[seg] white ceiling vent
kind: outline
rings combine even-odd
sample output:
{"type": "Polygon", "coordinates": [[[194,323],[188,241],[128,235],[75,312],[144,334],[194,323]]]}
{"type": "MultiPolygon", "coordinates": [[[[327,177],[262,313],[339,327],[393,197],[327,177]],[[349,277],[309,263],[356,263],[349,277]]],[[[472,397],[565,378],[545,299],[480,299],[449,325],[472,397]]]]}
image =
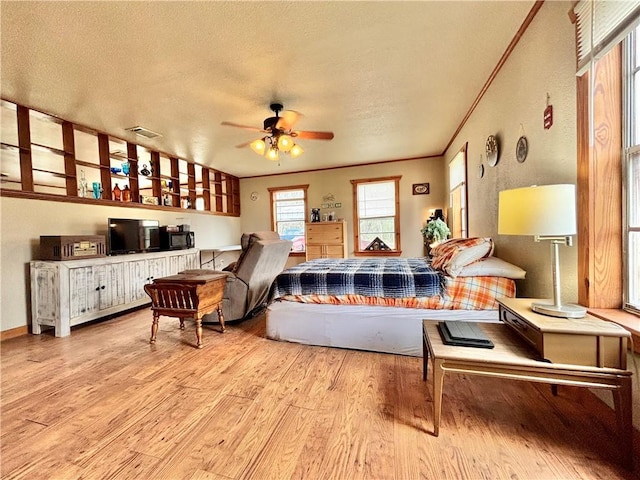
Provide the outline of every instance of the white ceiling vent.
{"type": "Polygon", "coordinates": [[[135,134],[146,138],[151,139],[161,136],[161,134],[152,131],[143,127],[139,126],[134,126],[136,127],[127,128],[124,130],[131,132],[135,133],[135,134]]]}
{"type": "Polygon", "coordinates": [[[122,159],[126,159],[127,158],[127,154],[125,151],[121,150],[115,150],[110,152],[110,156],[116,158],[122,159]]]}

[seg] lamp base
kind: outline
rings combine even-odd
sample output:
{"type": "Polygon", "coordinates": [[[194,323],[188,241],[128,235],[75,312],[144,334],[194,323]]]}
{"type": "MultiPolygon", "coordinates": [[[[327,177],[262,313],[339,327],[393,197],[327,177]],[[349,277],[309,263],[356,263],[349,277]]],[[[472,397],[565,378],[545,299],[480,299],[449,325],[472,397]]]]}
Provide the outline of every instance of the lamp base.
{"type": "Polygon", "coordinates": [[[578,305],[570,304],[566,304],[558,305],[534,302],[530,305],[534,312],[550,316],[565,318],[582,318],[586,316],[586,308],[578,305]]]}

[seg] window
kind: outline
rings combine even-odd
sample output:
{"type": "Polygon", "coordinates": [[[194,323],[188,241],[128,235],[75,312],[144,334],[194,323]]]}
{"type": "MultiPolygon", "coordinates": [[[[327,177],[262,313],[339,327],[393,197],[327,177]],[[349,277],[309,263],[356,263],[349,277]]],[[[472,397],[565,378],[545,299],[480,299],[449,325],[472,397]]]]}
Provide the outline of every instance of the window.
{"type": "Polygon", "coordinates": [[[633,130],[638,108],[634,95],[638,93],[637,64],[633,32],[640,23],[640,2],[610,2],[582,0],[575,2],[570,16],[576,25],[577,90],[578,170],[578,278],[578,302],[592,309],[618,309],[622,307],[638,312],[638,237],[638,162],[637,158],[638,136],[633,130]]]}
{"type": "Polygon", "coordinates": [[[625,90],[624,136],[623,169],[624,175],[626,215],[623,221],[623,227],[626,253],[624,261],[626,271],[624,288],[625,292],[624,304],[626,308],[640,313],[640,119],[640,26],[627,37],[625,44],[626,59],[625,64],[625,78],[623,83],[625,90]]]}
{"type": "Polygon", "coordinates": [[[280,238],[293,241],[292,252],[305,252],[305,223],[307,208],[307,191],[308,185],[293,186],[276,188],[268,188],[271,196],[272,212],[272,229],[280,234],[280,238]]]}
{"type": "Polygon", "coordinates": [[[355,254],[374,251],[384,254],[398,255],[400,253],[399,204],[398,194],[400,176],[373,179],[351,180],[356,207],[354,211],[354,250],[355,254]],[[389,250],[380,249],[378,243],[373,243],[377,238],[387,246],[389,250]]]}
{"type": "Polygon", "coordinates": [[[448,220],[452,238],[466,238],[468,234],[467,220],[467,210],[466,173],[466,144],[454,157],[449,164],[449,179],[450,201],[450,218],[448,220]]]}

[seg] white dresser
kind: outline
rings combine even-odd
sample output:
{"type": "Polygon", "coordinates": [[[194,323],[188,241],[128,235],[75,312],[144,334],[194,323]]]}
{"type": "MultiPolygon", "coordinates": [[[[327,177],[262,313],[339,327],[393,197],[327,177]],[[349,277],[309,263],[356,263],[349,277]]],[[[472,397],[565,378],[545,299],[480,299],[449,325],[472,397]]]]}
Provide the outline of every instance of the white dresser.
{"type": "Polygon", "coordinates": [[[55,328],[55,336],[62,337],[70,335],[70,327],[132,308],[150,303],[150,299],[144,291],[143,286],[157,278],[175,274],[183,270],[199,268],[199,251],[195,249],[134,254],[79,260],[57,261],[30,261],[32,334],[40,334],[43,326],[51,326],[55,328]]]}

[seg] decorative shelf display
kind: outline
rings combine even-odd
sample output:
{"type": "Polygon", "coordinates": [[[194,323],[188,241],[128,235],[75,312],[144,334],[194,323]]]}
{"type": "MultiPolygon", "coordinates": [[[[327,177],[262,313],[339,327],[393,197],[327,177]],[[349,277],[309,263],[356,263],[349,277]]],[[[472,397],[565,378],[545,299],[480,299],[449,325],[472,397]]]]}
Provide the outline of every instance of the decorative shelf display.
{"type": "Polygon", "coordinates": [[[212,168],[149,149],[125,140],[4,100],[0,100],[3,138],[0,146],[2,150],[2,170],[0,195],[82,203],[102,203],[116,205],[133,205],[146,208],[178,208],[236,217],[240,215],[240,195],[238,178],[212,168]]]}

